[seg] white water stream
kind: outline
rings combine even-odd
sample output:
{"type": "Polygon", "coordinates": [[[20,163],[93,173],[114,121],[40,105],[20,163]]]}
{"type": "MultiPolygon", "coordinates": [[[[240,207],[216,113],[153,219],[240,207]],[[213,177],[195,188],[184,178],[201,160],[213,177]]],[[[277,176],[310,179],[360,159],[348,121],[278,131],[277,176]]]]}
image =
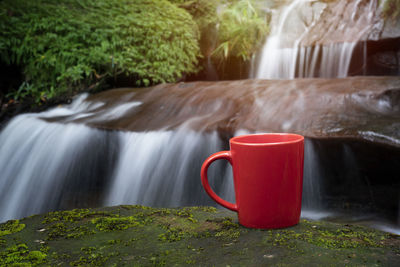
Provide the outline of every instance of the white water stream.
{"type": "Polygon", "coordinates": [[[368,34],[374,23],[374,14],[377,4],[376,0],[366,1],[361,0],[353,1],[342,1],[347,5],[332,7],[328,4],[312,0],[294,0],[288,5],[273,12],[271,23],[271,31],[262,50],[257,70],[250,73],[255,73],[255,78],[266,79],[292,79],[298,77],[309,77],[336,78],[347,77],[353,53],[356,46],[368,34]],[[336,10],[342,18],[328,17],[332,10],[336,10]],[[331,23],[324,20],[334,19],[331,23]],[[321,24],[327,28],[321,28],[321,24]]]}
{"type": "MultiPolygon", "coordinates": [[[[0,221],[19,218],[48,211],[69,208],[124,204],[139,204],[169,207],[195,205],[210,205],[214,204],[203,191],[198,176],[202,162],[209,155],[222,149],[222,143],[216,132],[209,133],[195,132],[183,126],[173,131],[128,132],[104,131],[88,127],[82,124],[68,123],[50,123],[38,118],[50,118],[69,115],[73,119],[92,115],[92,111],[102,104],[85,102],[85,94],[69,106],[53,109],[43,113],[21,115],[14,118],[0,134],[0,221]]],[[[211,176],[216,178],[210,182],[218,193],[233,202],[233,181],[228,177],[231,172],[226,163],[220,162],[211,167],[211,176]]],[[[123,106],[133,108],[138,105],[134,102],[119,106],[118,116],[123,114],[123,106]]],[[[111,109],[107,113],[103,112],[100,116],[109,118],[115,115],[115,109],[111,109]]]]}
{"type": "MultiPolygon", "coordinates": [[[[169,131],[130,132],[104,131],[91,128],[84,125],[71,123],[50,123],[38,118],[39,114],[26,114],[14,118],[0,134],[0,222],[10,219],[15,219],[44,212],[75,207],[106,206],[124,204],[137,204],[168,207],[196,205],[215,205],[204,192],[200,183],[199,174],[201,165],[205,158],[215,152],[226,149],[217,132],[205,133],[193,131],[184,127],[169,131]]],[[[226,200],[234,202],[234,193],[231,167],[225,161],[218,161],[210,167],[209,173],[211,186],[226,200]]],[[[313,182],[319,179],[318,174],[313,171],[317,168],[312,144],[308,141],[306,145],[305,198],[304,205],[308,208],[314,208],[318,206],[319,193],[318,184],[313,182]]],[[[65,115],[76,117],[90,112],[90,108],[82,96],[69,106],[55,109],[40,114],[41,118],[65,115]]],[[[240,130],[234,135],[247,134],[247,131],[240,130]]]]}

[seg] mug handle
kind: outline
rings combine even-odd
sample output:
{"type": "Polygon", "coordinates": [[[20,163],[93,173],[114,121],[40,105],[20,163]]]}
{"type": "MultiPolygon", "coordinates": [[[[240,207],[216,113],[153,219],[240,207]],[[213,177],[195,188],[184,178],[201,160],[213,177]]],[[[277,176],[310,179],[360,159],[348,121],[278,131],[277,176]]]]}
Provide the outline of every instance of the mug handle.
{"type": "Polygon", "coordinates": [[[238,209],[237,204],[234,204],[225,200],[224,200],[215,193],[211,188],[208,181],[207,171],[212,162],[219,159],[224,159],[228,161],[232,166],[232,161],[231,152],[229,151],[222,151],[215,153],[208,157],[204,162],[201,169],[201,178],[202,184],[205,190],[210,197],[219,204],[224,207],[233,211],[238,211],[238,209]]]}

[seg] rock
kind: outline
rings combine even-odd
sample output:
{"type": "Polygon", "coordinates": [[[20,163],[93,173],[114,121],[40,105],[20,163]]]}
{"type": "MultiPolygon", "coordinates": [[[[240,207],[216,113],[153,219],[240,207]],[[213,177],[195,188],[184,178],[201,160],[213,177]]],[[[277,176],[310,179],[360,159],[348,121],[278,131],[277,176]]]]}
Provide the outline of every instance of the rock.
{"type": "Polygon", "coordinates": [[[285,29],[289,34],[286,45],[292,48],[295,41],[299,41],[300,46],[328,45],[347,42],[347,43],[369,41],[375,41],[400,38],[400,17],[393,16],[386,19],[381,6],[377,1],[351,1],[347,0],[325,1],[321,0],[302,3],[297,8],[291,18],[293,21],[288,29],[285,29]],[[299,40],[296,31],[302,33],[299,40]]]}
{"type": "Polygon", "coordinates": [[[400,147],[400,77],[351,77],[339,79],[256,80],[227,81],[215,82],[197,82],[159,85],[151,88],[139,89],[121,89],[111,90],[88,97],[81,108],[76,110],[74,114],[42,119],[65,123],[83,123],[94,127],[113,130],[136,131],[146,131],[186,127],[201,131],[217,131],[228,136],[239,130],[245,130],[251,132],[295,132],[311,138],[350,138],[369,141],[400,147]]]}
{"type": "MultiPolygon", "coordinates": [[[[293,24],[303,24],[307,29],[300,39],[300,46],[329,45],[339,43],[347,43],[363,41],[369,38],[370,33],[374,30],[382,33],[384,24],[383,19],[377,11],[379,10],[376,6],[376,1],[329,1],[327,4],[326,1],[314,1],[302,6],[298,18],[299,22],[293,24]]],[[[375,35],[380,36],[377,32],[375,35]]]]}
{"type": "Polygon", "coordinates": [[[361,226],[329,222],[301,220],[299,224],[290,228],[274,230],[261,230],[244,228],[237,223],[237,217],[235,213],[210,207],[197,207],[170,209],[151,208],[142,206],[119,206],[99,209],[81,209],[66,211],[58,211],[0,224],[0,266],[21,264],[42,265],[128,266],[136,265],[143,266],[203,265],[208,266],[237,266],[286,265],[292,266],[331,265],[375,265],[396,266],[400,264],[400,236],[381,232],[361,226]]]}

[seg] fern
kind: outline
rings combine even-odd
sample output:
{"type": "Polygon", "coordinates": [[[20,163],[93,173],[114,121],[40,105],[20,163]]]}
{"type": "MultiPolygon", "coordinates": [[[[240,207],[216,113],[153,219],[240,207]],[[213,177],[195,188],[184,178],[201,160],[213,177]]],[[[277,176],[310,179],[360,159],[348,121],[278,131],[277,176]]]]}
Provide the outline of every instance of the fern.
{"type": "Polygon", "coordinates": [[[248,0],[239,0],[230,5],[227,5],[224,10],[220,13],[220,23],[218,35],[217,46],[213,52],[213,56],[216,60],[221,62],[226,60],[229,57],[235,57],[240,58],[244,61],[249,60],[254,53],[260,48],[263,43],[268,32],[268,25],[263,13],[256,7],[254,1],[248,0]]]}

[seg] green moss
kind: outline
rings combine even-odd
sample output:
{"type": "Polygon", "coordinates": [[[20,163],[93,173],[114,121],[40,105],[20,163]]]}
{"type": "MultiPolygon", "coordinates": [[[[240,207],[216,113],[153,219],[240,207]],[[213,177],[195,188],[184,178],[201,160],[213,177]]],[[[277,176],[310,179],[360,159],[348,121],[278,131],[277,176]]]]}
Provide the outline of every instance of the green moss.
{"type": "Polygon", "coordinates": [[[195,223],[198,221],[195,219],[194,218],[193,214],[192,214],[190,209],[183,209],[181,210],[175,210],[174,215],[180,217],[185,218],[189,221],[193,223],[195,223]]]}
{"type": "Polygon", "coordinates": [[[64,253],[58,254],[57,252],[53,252],[51,255],[51,256],[55,261],[60,262],[69,262],[71,258],[71,255],[64,253]]]}
{"type": "Polygon", "coordinates": [[[365,247],[381,247],[381,242],[384,238],[382,235],[378,236],[375,231],[366,231],[363,229],[356,227],[352,228],[350,227],[338,228],[340,229],[322,227],[318,222],[310,222],[303,219],[301,223],[307,228],[300,232],[292,230],[285,230],[269,231],[264,243],[271,243],[277,246],[284,246],[290,248],[295,248],[299,245],[299,241],[304,242],[321,247],[329,249],[343,249],[365,247]]]}
{"type": "Polygon", "coordinates": [[[82,247],[80,250],[82,254],[77,260],[70,261],[70,265],[75,266],[113,266],[115,265],[107,264],[106,263],[110,258],[119,256],[120,254],[121,253],[117,252],[107,249],[109,248],[104,246],[100,247],[97,247],[91,246],[89,247],[82,247]]]}
{"type": "Polygon", "coordinates": [[[196,238],[206,238],[214,235],[226,239],[237,239],[240,235],[237,224],[233,223],[231,218],[226,217],[222,219],[201,221],[198,220],[193,213],[198,211],[205,212],[215,213],[217,209],[210,207],[189,207],[191,208],[171,209],[173,210],[163,209],[150,213],[158,216],[155,219],[166,232],[159,234],[158,237],[159,241],[174,242],[179,241],[183,239],[195,237],[196,238]]]}
{"type": "Polygon", "coordinates": [[[161,234],[158,236],[159,240],[163,241],[172,242],[180,241],[182,239],[190,235],[189,233],[181,230],[182,229],[176,228],[168,228],[166,233],[161,234]]]}
{"type": "Polygon", "coordinates": [[[112,216],[108,213],[104,212],[94,212],[87,209],[75,209],[68,211],[59,211],[51,212],[47,213],[42,221],[45,228],[43,228],[47,234],[46,240],[52,240],[62,238],[69,239],[73,239],[80,238],[84,236],[93,234],[96,232],[89,227],[84,225],[79,225],[83,221],[88,220],[93,217],[100,216],[112,216]]]}
{"type": "Polygon", "coordinates": [[[145,206],[139,205],[121,205],[118,207],[120,207],[127,210],[153,210],[153,208],[145,206]]]}
{"type": "Polygon", "coordinates": [[[96,228],[101,231],[105,231],[122,230],[127,229],[133,227],[139,226],[140,224],[135,216],[130,216],[128,217],[116,217],[96,218],[92,220],[92,223],[95,224],[96,228]]]}
{"type": "Polygon", "coordinates": [[[123,241],[121,239],[118,239],[114,240],[109,240],[107,243],[107,244],[112,245],[119,244],[123,241]]]}
{"type": "Polygon", "coordinates": [[[47,240],[52,240],[57,238],[61,238],[72,239],[96,233],[92,230],[88,228],[90,227],[84,226],[75,226],[67,225],[63,223],[56,223],[51,225],[50,225],[47,232],[47,240]]]}
{"type": "Polygon", "coordinates": [[[218,237],[228,241],[236,241],[239,237],[241,232],[233,229],[228,229],[226,230],[222,230],[218,231],[215,235],[215,237],[218,237]]]}
{"type": "Polygon", "coordinates": [[[197,206],[193,207],[188,208],[192,211],[201,211],[209,213],[217,213],[217,209],[215,207],[207,206],[197,206]]]}
{"type": "Polygon", "coordinates": [[[349,265],[354,266],[378,264],[388,266],[397,266],[400,260],[399,256],[400,238],[369,229],[365,227],[303,220],[297,225],[289,228],[272,230],[248,229],[238,225],[236,214],[231,211],[210,209],[202,207],[171,209],[150,208],[139,206],[121,206],[94,210],[79,210],[46,214],[23,220],[26,226],[24,230],[4,236],[7,245],[0,247],[0,266],[59,266],[162,266],[179,266],[192,265],[219,266],[234,265],[251,266],[274,266],[285,265],[296,266],[300,263],[305,266],[338,265],[349,265]],[[81,234],[89,230],[89,234],[81,234]],[[47,238],[50,233],[53,238],[47,238]]]}
{"type": "Polygon", "coordinates": [[[25,224],[23,224],[19,223],[19,220],[10,220],[5,223],[1,224],[0,225],[0,246],[4,246],[6,242],[4,239],[5,236],[19,232],[25,228],[25,224]]]}
{"type": "Polygon", "coordinates": [[[63,223],[55,223],[49,227],[48,239],[52,239],[60,237],[64,237],[66,235],[67,229],[66,225],[63,223]]]}
{"type": "Polygon", "coordinates": [[[149,259],[149,263],[153,266],[164,266],[166,265],[166,261],[165,256],[168,255],[168,251],[167,253],[153,254],[150,255],[149,259]]]}
{"type": "Polygon", "coordinates": [[[47,214],[42,222],[44,224],[48,224],[54,222],[75,222],[80,221],[90,216],[94,216],[94,215],[98,214],[88,209],[72,209],[74,210],[64,211],[60,211],[50,212],[47,214]]]}
{"type": "Polygon", "coordinates": [[[28,246],[23,243],[12,246],[8,248],[4,251],[0,253],[0,266],[37,266],[42,264],[46,262],[47,255],[40,251],[29,251],[28,246]]]}
{"type": "Polygon", "coordinates": [[[30,262],[43,263],[45,260],[47,256],[46,254],[40,251],[32,251],[30,252],[29,252],[27,257],[30,262]]]}
{"type": "Polygon", "coordinates": [[[81,248],[81,250],[84,254],[84,256],[81,256],[78,260],[70,262],[72,266],[104,266],[105,262],[111,257],[109,256],[114,256],[118,254],[116,253],[106,253],[102,251],[97,250],[97,248],[93,247],[83,247],[85,248],[81,248]]]}
{"type": "Polygon", "coordinates": [[[237,241],[241,234],[241,231],[247,231],[245,230],[240,228],[238,224],[233,222],[232,218],[228,217],[224,217],[216,221],[219,225],[214,236],[218,238],[220,238],[225,241],[237,241]]]}
{"type": "Polygon", "coordinates": [[[143,226],[152,222],[153,218],[151,217],[154,215],[160,215],[166,213],[166,209],[150,209],[139,205],[133,206],[124,205],[120,207],[124,210],[132,211],[136,211],[134,215],[128,216],[124,216],[120,214],[122,210],[118,210],[119,213],[108,213],[107,216],[100,216],[91,220],[91,223],[95,225],[96,229],[100,231],[106,231],[123,230],[134,227],[143,226]]]}
{"type": "Polygon", "coordinates": [[[187,209],[180,210],[172,210],[172,212],[163,212],[162,217],[158,217],[161,215],[160,213],[152,214],[157,216],[156,220],[162,228],[166,230],[166,232],[159,234],[158,239],[161,241],[174,242],[182,240],[184,238],[190,237],[196,234],[196,229],[195,231],[197,220],[193,218],[193,214],[187,209]]]}
{"type": "Polygon", "coordinates": [[[10,220],[3,224],[0,224],[0,238],[3,236],[15,233],[20,231],[24,229],[25,228],[25,224],[23,224],[19,223],[19,220],[10,220]]]}

